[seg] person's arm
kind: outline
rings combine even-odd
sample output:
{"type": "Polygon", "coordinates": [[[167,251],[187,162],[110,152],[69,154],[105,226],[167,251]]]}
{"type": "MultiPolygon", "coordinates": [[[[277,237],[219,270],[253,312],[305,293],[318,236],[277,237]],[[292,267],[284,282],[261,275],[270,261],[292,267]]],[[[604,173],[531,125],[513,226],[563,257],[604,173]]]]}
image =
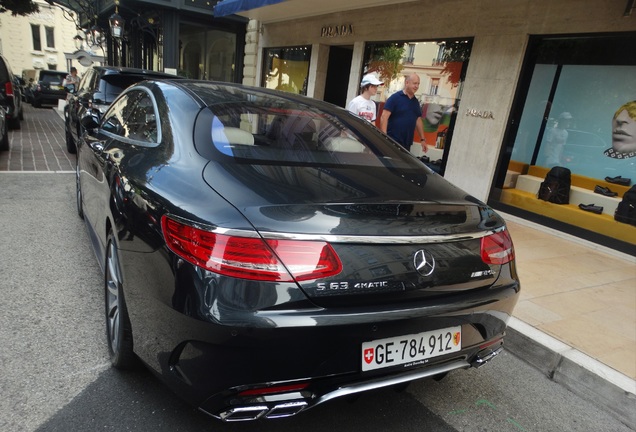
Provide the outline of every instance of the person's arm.
{"type": "Polygon", "coordinates": [[[388,122],[390,115],[391,117],[391,112],[386,109],[384,109],[381,116],[380,123],[380,129],[383,133],[387,134],[388,122]]]}
{"type": "Polygon", "coordinates": [[[424,135],[424,129],[423,124],[422,117],[418,117],[416,121],[416,129],[418,133],[421,138],[420,142],[422,149],[425,153],[428,151],[428,147],[425,140],[424,135]]]}

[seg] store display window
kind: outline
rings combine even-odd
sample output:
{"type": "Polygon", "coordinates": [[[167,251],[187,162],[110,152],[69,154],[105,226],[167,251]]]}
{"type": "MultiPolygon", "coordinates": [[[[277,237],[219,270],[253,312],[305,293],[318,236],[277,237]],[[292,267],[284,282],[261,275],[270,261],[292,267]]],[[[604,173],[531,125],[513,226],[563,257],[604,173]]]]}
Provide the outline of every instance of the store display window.
{"type": "MultiPolygon", "coordinates": [[[[373,73],[386,85],[379,87],[374,99],[379,107],[376,123],[379,123],[383,106],[388,97],[404,88],[404,78],[415,72],[420,78],[420,85],[416,96],[421,104],[424,129],[424,138],[433,151],[427,153],[435,170],[443,174],[455,120],[459,107],[464,79],[472,46],[472,40],[463,38],[426,41],[372,42],[365,45],[363,74],[373,73]]],[[[420,138],[416,131],[414,139],[417,143],[410,150],[418,156],[422,154],[418,147],[420,138]]]]}
{"type": "Polygon", "coordinates": [[[624,194],[636,181],[636,33],[596,36],[578,36],[536,37],[531,38],[519,87],[504,141],[504,149],[490,200],[535,213],[622,241],[636,242],[636,228],[616,222],[615,215],[616,209],[624,194]],[[570,203],[561,207],[538,201],[536,189],[552,167],[565,167],[571,172],[570,203]],[[593,220],[588,213],[594,213],[593,220]]]}
{"type": "Polygon", "coordinates": [[[262,87],[284,91],[303,95],[307,95],[307,89],[311,51],[311,46],[296,46],[298,47],[268,48],[264,50],[264,62],[262,82],[262,87]]]}

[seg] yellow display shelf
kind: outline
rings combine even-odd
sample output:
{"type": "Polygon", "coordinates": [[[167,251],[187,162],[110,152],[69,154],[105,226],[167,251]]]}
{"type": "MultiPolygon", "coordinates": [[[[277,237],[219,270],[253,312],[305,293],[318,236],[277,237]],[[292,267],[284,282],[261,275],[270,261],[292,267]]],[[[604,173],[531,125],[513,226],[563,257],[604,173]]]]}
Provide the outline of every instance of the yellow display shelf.
{"type": "Polygon", "coordinates": [[[560,205],[551,203],[538,199],[535,194],[515,189],[503,189],[500,202],[535,213],[609,237],[636,245],[636,226],[615,221],[612,215],[605,214],[599,215],[581,210],[578,206],[574,204],[560,205]]]}

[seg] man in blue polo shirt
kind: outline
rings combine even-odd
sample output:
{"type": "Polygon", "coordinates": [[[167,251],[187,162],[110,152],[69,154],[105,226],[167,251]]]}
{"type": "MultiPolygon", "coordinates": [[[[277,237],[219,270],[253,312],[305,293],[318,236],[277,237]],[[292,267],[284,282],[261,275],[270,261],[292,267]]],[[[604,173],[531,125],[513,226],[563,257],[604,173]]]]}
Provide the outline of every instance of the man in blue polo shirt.
{"type": "Polygon", "coordinates": [[[420,79],[418,75],[414,73],[405,78],[405,83],[403,91],[397,92],[390,96],[385,103],[381,118],[381,130],[403,146],[408,152],[413,144],[414,132],[416,128],[421,138],[420,143],[424,152],[428,151],[425,145],[421,106],[415,95],[416,91],[419,89],[420,79]]]}

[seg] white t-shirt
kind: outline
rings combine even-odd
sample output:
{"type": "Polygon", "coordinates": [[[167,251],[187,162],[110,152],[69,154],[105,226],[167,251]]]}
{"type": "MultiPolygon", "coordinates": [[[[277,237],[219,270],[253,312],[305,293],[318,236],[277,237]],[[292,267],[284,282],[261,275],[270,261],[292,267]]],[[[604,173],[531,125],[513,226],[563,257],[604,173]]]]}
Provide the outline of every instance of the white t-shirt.
{"type": "Polygon", "coordinates": [[[375,121],[376,117],[376,109],[375,102],[371,100],[366,99],[361,95],[356,97],[348,104],[347,109],[354,114],[371,122],[375,121]]]}

